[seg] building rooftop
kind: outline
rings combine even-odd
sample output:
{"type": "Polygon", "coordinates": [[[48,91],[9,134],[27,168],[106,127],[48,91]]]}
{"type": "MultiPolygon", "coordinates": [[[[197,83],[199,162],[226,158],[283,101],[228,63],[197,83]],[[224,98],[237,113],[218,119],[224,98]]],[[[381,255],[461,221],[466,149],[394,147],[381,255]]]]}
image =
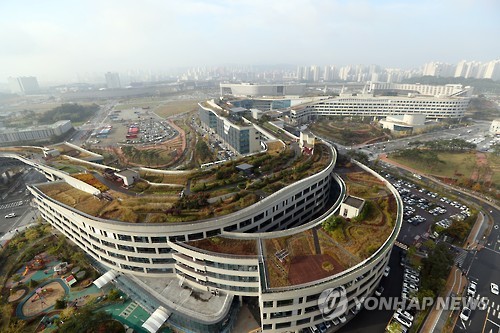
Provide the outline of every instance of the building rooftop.
{"type": "Polygon", "coordinates": [[[323,227],[312,229],[290,236],[262,240],[268,284],[268,288],[277,288],[306,283],[337,274],[363,261],[376,251],[387,239],[391,234],[395,224],[397,212],[396,200],[388,188],[377,178],[356,166],[352,166],[344,169],[340,174],[346,183],[348,190],[349,197],[357,204],[364,201],[370,201],[370,210],[363,221],[356,222],[346,221],[332,231],[327,231],[323,227]]]}
{"type": "Polygon", "coordinates": [[[364,199],[358,198],[350,195],[346,197],[346,199],[342,202],[352,207],[359,208],[357,209],[361,208],[365,201],[364,199]]]}
{"type": "MultiPolygon", "coordinates": [[[[214,218],[236,212],[259,201],[262,192],[271,194],[295,182],[305,178],[325,168],[330,162],[332,157],[320,143],[313,156],[295,155],[291,149],[286,149],[280,152],[263,153],[245,157],[239,160],[246,171],[249,166],[260,166],[253,171],[255,176],[244,189],[240,188],[241,179],[240,170],[236,161],[230,161],[210,170],[191,173],[183,176],[185,180],[183,187],[190,186],[189,194],[180,197],[181,189],[167,186],[160,188],[152,186],[141,179],[128,189],[121,188],[119,184],[105,178],[105,169],[84,173],[86,166],[80,162],[76,168],[81,174],[71,175],[107,193],[100,199],[75,188],[64,182],[59,182],[35,185],[38,189],[53,199],[61,202],[90,215],[106,219],[135,223],[189,222],[214,218]],[[288,169],[293,171],[289,177],[274,177],[275,172],[288,169]],[[71,196],[79,200],[70,200],[71,196]],[[265,183],[261,180],[265,177],[265,183]]],[[[56,160],[58,167],[65,167],[64,160],[56,160]]]]}
{"type": "Polygon", "coordinates": [[[234,255],[257,255],[257,245],[256,240],[250,239],[251,240],[241,239],[235,239],[224,237],[213,237],[200,240],[187,242],[187,245],[211,252],[218,253],[234,255]]]}

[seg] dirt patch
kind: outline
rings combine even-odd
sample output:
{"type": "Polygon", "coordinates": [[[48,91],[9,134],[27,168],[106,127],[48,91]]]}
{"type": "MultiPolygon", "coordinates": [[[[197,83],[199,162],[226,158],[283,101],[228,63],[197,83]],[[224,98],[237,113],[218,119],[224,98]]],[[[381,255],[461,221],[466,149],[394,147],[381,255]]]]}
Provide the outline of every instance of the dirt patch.
{"type": "Polygon", "coordinates": [[[289,275],[289,280],[291,285],[296,285],[322,279],[340,272],[343,270],[343,266],[331,257],[328,255],[310,255],[306,256],[297,256],[293,258],[290,264],[289,275]],[[328,266],[329,270],[323,269],[323,266],[328,266]]]}
{"type": "Polygon", "coordinates": [[[54,281],[40,288],[41,290],[40,295],[34,294],[26,301],[22,307],[22,312],[25,316],[30,317],[38,314],[42,312],[55,305],[57,299],[59,299],[65,295],[65,290],[62,285],[58,281],[54,281]]]}
{"type": "Polygon", "coordinates": [[[22,289],[20,289],[15,292],[8,297],[8,301],[9,303],[18,301],[20,299],[26,294],[26,290],[22,289]]]}

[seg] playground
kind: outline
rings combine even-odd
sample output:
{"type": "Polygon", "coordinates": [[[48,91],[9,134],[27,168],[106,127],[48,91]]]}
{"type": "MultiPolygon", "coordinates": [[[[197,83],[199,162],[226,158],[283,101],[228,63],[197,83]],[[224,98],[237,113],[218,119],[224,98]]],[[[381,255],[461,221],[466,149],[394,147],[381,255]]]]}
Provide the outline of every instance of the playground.
{"type": "Polygon", "coordinates": [[[53,280],[31,292],[26,300],[20,303],[18,307],[19,310],[18,317],[23,318],[28,318],[39,314],[46,311],[54,306],[57,300],[62,298],[69,293],[69,286],[68,288],[60,278],[56,280],[53,280]]]}

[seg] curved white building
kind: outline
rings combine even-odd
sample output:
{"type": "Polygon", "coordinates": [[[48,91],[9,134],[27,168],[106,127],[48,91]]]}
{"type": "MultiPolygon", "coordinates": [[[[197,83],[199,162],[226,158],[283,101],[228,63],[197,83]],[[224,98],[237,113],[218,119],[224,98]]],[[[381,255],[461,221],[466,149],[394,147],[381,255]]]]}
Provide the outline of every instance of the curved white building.
{"type": "Polygon", "coordinates": [[[290,115],[291,120],[299,124],[313,120],[319,116],[357,116],[380,117],[384,116],[421,114],[425,115],[427,119],[459,119],[464,116],[470,101],[469,97],[425,97],[416,96],[412,97],[390,96],[356,95],[350,95],[342,94],[341,96],[328,99],[316,103],[312,103],[292,108],[290,115]]]}
{"type": "MultiPolygon", "coordinates": [[[[365,172],[385,186],[396,207],[395,220],[390,222],[392,226],[378,248],[374,249],[362,260],[346,265],[335,262],[331,270],[306,273],[308,263],[328,261],[328,238],[318,227],[336,212],[345,195],[345,183],[335,174],[336,152],[329,144],[322,144],[319,148],[329,161],[323,169],[274,193],[256,203],[237,212],[211,219],[176,223],[131,223],[100,218],[75,208],[82,201],[99,197],[98,190],[62,172],[13,154],[3,154],[3,156],[17,158],[42,170],[52,182],[29,186],[42,217],[99,263],[108,269],[120,272],[137,285],[133,291],[145,296],[148,305],[161,306],[169,313],[168,324],[193,332],[230,332],[243,297],[253,298],[259,306],[261,327],[263,332],[297,332],[325,321],[318,302],[319,295],[327,288],[343,288],[348,304],[347,310],[355,306],[355,299],[371,296],[381,279],[402,222],[402,203],[397,191],[381,176],[361,165],[365,172]],[[306,248],[307,260],[302,260],[294,242],[303,242],[305,237],[309,240],[318,238],[319,253],[306,248]]],[[[347,312],[348,319],[354,317],[347,312]]]]}

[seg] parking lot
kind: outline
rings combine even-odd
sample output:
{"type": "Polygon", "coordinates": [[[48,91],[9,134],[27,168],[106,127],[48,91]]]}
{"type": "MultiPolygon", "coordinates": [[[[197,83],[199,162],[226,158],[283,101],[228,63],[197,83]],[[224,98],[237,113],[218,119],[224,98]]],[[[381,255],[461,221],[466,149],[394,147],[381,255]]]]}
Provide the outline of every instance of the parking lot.
{"type": "Polygon", "coordinates": [[[457,201],[438,195],[438,193],[422,188],[411,182],[397,178],[386,172],[383,176],[396,187],[404,203],[404,214],[403,225],[398,237],[398,241],[406,245],[410,246],[429,238],[434,239],[439,237],[439,231],[449,228],[454,220],[462,220],[471,215],[470,208],[457,201]],[[438,227],[433,228],[438,231],[437,233],[432,232],[431,227],[434,223],[438,227]]]}
{"type": "Polygon", "coordinates": [[[177,131],[170,126],[167,121],[160,118],[148,109],[138,108],[120,110],[110,110],[106,117],[102,121],[99,127],[94,129],[93,133],[87,141],[89,144],[105,146],[112,146],[119,143],[124,144],[131,144],[152,145],[161,143],[171,139],[178,135],[177,131]],[[107,129],[110,131],[102,132],[107,129]]]}

